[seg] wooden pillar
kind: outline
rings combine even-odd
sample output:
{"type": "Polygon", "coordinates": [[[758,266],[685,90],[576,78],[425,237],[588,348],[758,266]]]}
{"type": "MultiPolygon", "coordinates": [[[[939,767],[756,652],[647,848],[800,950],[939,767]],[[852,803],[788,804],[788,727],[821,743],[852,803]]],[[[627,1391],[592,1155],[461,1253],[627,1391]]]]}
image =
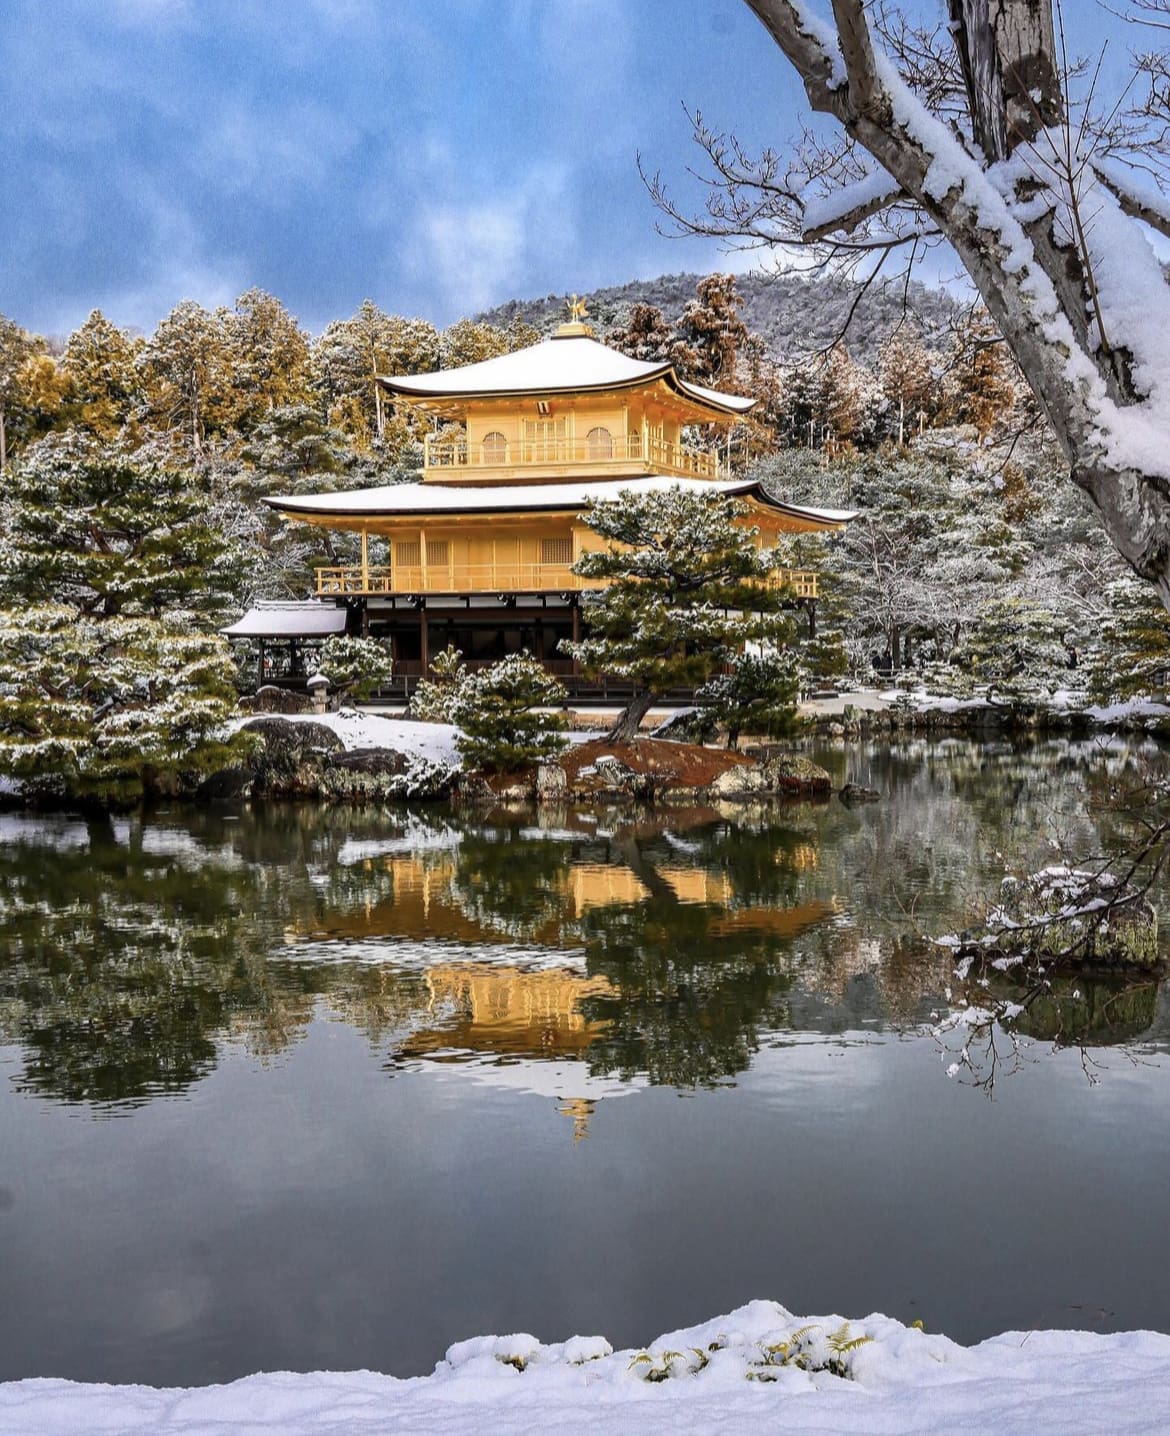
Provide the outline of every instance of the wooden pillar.
{"type": "Polygon", "coordinates": [[[368,543],[368,530],[363,526],[361,533],[361,588],[363,593],[369,593],[369,566],[368,543]]]}
{"type": "Polygon", "coordinates": [[[263,686],[265,679],[264,669],[265,667],[265,641],[262,637],[259,641],[258,662],[257,687],[263,686]]]}
{"type": "Polygon", "coordinates": [[[428,618],[425,599],[420,601],[419,613],[420,625],[420,650],[422,669],[422,676],[426,677],[429,667],[428,634],[428,618]]]}
{"type": "Polygon", "coordinates": [[[815,599],[808,599],[806,603],[808,618],[808,637],[814,640],[817,636],[817,618],[816,614],[817,604],[815,599]]]}

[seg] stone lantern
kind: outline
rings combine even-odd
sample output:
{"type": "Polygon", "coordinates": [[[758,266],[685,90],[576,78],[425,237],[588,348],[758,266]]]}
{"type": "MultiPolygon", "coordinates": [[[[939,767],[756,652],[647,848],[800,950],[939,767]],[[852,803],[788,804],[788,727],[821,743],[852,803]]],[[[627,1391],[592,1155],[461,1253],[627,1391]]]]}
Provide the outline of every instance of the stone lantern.
{"type": "Polygon", "coordinates": [[[323,713],[327,712],[328,700],[329,681],[322,673],[316,672],[307,681],[307,688],[312,701],[312,712],[317,713],[323,713]]]}

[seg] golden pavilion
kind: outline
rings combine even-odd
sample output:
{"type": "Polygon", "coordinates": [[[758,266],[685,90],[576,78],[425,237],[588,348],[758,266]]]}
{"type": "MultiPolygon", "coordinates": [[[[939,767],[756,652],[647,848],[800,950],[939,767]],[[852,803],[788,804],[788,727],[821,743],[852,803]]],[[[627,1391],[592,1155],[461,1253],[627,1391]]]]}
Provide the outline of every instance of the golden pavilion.
{"type": "MultiPolygon", "coordinates": [[[[361,563],[317,569],[315,605],[327,605],[333,630],[381,637],[392,645],[395,673],[408,692],[436,653],[453,644],[473,666],[525,648],[575,688],[581,684],[571,659],[558,655],[559,642],[582,633],[582,592],[590,582],[572,571],[581,552],[602,543],[582,519],[592,502],[684,483],[743,500],[761,546],[773,547],[779,533],[839,530],[853,514],[802,507],[776,500],[756,481],[733,478],[716,448],[701,450],[684,441],[686,431],[726,432],[754,406],[754,400],[709,389],[683,379],[670,363],[641,362],[598,342],[575,302],[571,320],[536,345],[478,363],[428,374],[378,377],[382,390],[430,419],[420,481],[359,490],[265,499],[288,519],[361,535],[361,563]]],[[[287,637],[298,620],[274,606],[227,631],[240,636],[287,637]]],[[[808,572],[777,572],[776,583],[788,583],[796,600],[815,612],[817,578],[808,572]]]]}

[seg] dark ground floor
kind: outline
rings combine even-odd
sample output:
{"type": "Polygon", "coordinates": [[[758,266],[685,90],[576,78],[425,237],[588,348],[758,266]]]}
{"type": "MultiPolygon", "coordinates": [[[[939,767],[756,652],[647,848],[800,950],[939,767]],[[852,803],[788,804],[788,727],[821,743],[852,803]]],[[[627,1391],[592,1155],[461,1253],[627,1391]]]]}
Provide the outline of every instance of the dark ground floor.
{"type": "MultiPolygon", "coordinates": [[[[578,594],[538,594],[458,597],[453,595],[423,599],[400,597],[346,599],[346,634],[374,637],[390,645],[394,677],[380,695],[389,702],[407,700],[437,654],[452,646],[461,652],[469,668],[485,667],[517,652],[528,651],[563,683],[571,699],[589,702],[624,701],[632,693],[632,684],[621,679],[585,678],[578,664],[564,652],[562,644],[579,639],[586,629],[578,594]]],[[[262,681],[300,688],[313,668],[313,645],[307,640],[291,639],[284,641],[269,640],[261,645],[262,681]]],[[[811,632],[815,632],[815,600],[803,600],[811,632]]],[[[694,694],[689,688],[664,695],[668,701],[688,701],[694,694]]]]}

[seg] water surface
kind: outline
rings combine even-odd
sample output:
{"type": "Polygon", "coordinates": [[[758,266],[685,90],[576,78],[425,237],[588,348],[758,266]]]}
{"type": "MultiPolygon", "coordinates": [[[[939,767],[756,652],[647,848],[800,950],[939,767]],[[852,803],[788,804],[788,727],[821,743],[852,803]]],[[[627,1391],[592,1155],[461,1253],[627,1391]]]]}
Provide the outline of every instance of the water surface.
{"type": "Polygon", "coordinates": [[[1158,1226],[1150,1220],[1170,1179],[1167,1001],[1156,983],[1075,983],[1029,1015],[1030,1046],[955,1082],[930,1028],[962,994],[947,956],[926,937],[955,928],[1010,867],[1120,843],[1126,823],[1097,809],[1115,786],[1165,768],[1149,746],[1059,742],[1017,748],[952,742],[821,754],[837,771],[883,790],[883,803],[849,812],[838,803],[629,812],[346,811],[299,807],[167,812],[112,822],[6,815],[0,828],[0,1375],[185,1384],[229,1379],[254,1369],[373,1368],[406,1375],[428,1370],[450,1341],[481,1331],[532,1330],[547,1340],[595,1330],[628,1345],[763,1295],[801,1311],[886,1312],[969,1341],[1011,1326],[1170,1327],[1158,1226]],[[1085,1036],[1085,1046],[1053,1049],[1056,1032],[1085,1036]]]}

